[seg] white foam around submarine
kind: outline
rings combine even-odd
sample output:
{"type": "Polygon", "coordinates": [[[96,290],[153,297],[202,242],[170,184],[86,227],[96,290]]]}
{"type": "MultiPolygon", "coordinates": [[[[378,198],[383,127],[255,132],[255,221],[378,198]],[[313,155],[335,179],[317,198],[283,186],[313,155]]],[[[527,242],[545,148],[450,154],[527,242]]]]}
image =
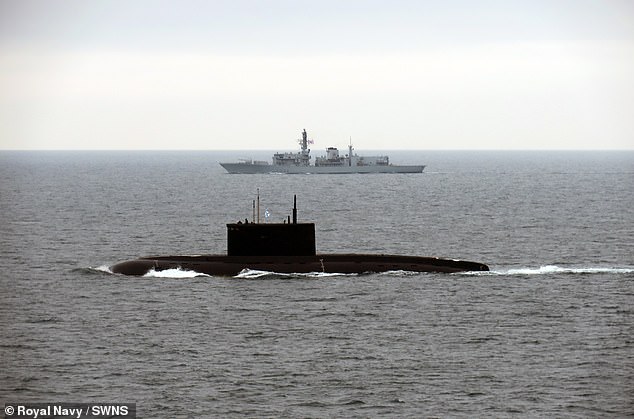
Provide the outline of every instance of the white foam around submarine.
{"type": "Polygon", "coordinates": [[[173,268],[157,271],[152,269],[146,273],[143,277],[166,278],[187,278],[204,277],[208,277],[209,275],[195,271],[191,270],[184,270],[180,268],[173,268]]]}
{"type": "Polygon", "coordinates": [[[482,276],[505,275],[538,275],[561,274],[603,274],[607,273],[618,274],[623,274],[634,273],[634,268],[595,267],[561,267],[554,265],[546,265],[536,268],[527,267],[504,270],[496,270],[477,272],[467,272],[466,275],[482,276]]]}

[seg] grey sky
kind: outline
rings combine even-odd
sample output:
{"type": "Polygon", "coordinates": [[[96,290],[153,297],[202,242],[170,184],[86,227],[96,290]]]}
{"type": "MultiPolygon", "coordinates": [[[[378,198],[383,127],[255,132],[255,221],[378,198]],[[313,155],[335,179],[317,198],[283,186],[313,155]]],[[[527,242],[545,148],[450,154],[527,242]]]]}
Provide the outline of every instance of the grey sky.
{"type": "Polygon", "coordinates": [[[0,149],[293,149],[300,130],[306,128],[315,141],[314,148],[345,146],[350,136],[359,149],[633,149],[634,139],[634,2],[613,0],[537,1],[165,1],[62,1],[0,0],[0,149]]]}

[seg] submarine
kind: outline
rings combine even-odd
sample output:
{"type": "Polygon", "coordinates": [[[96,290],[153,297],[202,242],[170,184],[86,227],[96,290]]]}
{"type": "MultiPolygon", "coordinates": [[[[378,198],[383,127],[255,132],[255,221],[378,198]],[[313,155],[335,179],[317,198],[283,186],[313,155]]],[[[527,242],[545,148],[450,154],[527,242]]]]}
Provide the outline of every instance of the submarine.
{"type": "Polygon", "coordinates": [[[253,221],[246,220],[227,224],[227,255],[195,255],[149,256],[118,263],[109,268],[113,273],[127,275],[142,276],[152,271],[158,272],[171,269],[189,270],[212,276],[235,276],[246,269],[288,274],[299,273],[329,273],[352,274],[375,273],[392,271],[437,272],[449,273],[479,271],[488,271],[489,267],[484,263],[431,257],[379,254],[322,254],[316,252],[314,223],[297,223],[297,198],[295,194],[292,213],[283,223],[260,223],[259,216],[255,218],[255,200],[253,221]]]}

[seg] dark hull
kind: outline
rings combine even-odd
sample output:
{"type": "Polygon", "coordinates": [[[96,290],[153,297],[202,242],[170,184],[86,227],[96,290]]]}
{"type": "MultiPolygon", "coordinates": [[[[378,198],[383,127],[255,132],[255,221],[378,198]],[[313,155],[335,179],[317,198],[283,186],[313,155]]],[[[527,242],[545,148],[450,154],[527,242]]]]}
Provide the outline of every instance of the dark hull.
{"type": "Polygon", "coordinates": [[[111,267],[112,272],[120,274],[142,276],[152,270],[159,271],[178,268],[215,276],[235,276],[245,269],[260,270],[281,273],[300,273],[319,272],[348,274],[357,273],[396,271],[400,270],[418,272],[444,272],[449,273],[471,271],[488,271],[489,267],[481,263],[428,257],[403,256],[393,255],[334,254],[323,254],[312,256],[233,256],[215,255],[146,257],[120,263],[111,267]]]}

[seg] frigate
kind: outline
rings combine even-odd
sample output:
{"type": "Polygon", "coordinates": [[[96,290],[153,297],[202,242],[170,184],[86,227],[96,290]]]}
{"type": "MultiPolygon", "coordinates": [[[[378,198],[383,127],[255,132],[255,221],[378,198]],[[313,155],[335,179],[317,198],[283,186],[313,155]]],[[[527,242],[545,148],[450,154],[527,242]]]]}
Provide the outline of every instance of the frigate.
{"type": "Polygon", "coordinates": [[[316,157],[313,165],[311,160],[308,135],[305,128],[302,133],[302,137],[299,141],[301,151],[295,152],[274,153],[272,159],[272,163],[260,160],[247,159],[236,162],[224,162],[218,163],[231,174],[282,173],[289,174],[340,174],[363,173],[422,173],[426,165],[395,165],[390,163],[389,157],[385,155],[373,156],[360,156],[355,153],[351,142],[348,147],[348,154],[341,155],[336,147],[327,147],[325,156],[316,157]]]}

